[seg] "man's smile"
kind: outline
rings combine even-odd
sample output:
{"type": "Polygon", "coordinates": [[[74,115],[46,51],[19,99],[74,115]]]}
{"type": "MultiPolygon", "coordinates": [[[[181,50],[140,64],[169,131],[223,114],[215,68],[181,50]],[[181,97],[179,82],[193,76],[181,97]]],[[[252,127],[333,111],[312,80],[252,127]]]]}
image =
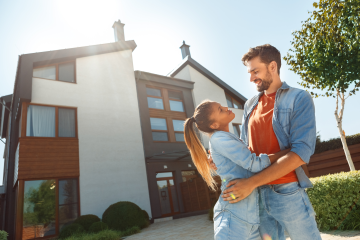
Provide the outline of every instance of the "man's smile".
{"type": "Polygon", "coordinates": [[[255,85],[258,86],[262,83],[262,80],[261,79],[257,79],[255,80],[254,81],[255,85]]]}

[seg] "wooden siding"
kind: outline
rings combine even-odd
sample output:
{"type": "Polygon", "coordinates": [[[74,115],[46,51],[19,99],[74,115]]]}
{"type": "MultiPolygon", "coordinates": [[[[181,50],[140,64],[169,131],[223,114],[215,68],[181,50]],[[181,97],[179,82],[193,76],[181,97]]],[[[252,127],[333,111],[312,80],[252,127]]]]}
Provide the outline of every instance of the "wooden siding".
{"type": "MultiPolygon", "coordinates": [[[[310,177],[316,177],[329,174],[338,173],[345,171],[350,171],[350,169],[345,156],[343,148],[332,150],[317,154],[313,155],[310,160],[308,167],[310,173],[310,177]]],[[[349,146],[349,150],[351,154],[354,163],[355,169],[360,170],[360,144],[355,145],[349,146]]]]}
{"type": "Polygon", "coordinates": [[[44,138],[27,137],[18,139],[20,143],[19,154],[18,179],[20,180],[57,178],[62,177],[79,177],[79,146],[78,139],[74,139],[68,138],[64,139],[58,138],[44,138]]]}

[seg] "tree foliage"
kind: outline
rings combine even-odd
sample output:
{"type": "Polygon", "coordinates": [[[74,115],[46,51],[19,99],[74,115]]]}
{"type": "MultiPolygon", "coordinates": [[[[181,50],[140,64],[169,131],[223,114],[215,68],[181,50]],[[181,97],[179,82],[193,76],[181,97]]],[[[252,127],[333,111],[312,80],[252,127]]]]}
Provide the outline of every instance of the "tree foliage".
{"type": "Polygon", "coordinates": [[[300,76],[302,81],[300,85],[307,89],[320,89],[326,92],[321,94],[315,92],[309,91],[313,97],[324,96],[333,96],[334,97],[340,93],[344,94],[348,91],[349,97],[359,90],[360,82],[360,37],[360,0],[347,0],[343,1],[335,0],[321,0],[313,5],[315,9],[307,20],[303,22],[301,30],[293,32],[293,40],[291,43],[293,48],[284,58],[291,67],[290,69],[300,76]]]}

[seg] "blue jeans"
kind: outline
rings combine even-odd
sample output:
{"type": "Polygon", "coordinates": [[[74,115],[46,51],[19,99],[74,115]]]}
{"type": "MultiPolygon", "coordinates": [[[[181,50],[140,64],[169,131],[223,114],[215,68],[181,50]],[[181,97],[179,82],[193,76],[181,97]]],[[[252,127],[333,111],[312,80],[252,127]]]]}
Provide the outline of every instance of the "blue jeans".
{"type": "Polygon", "coordinates": [[[315,213],[306,192],[300,186],[298,182],[284,184],[270,185],[262,186],[258,188],[259,194],[259,205],[260,225],[259,230],[262,237],[266,234],[270,236],[272,240],[285,240],[284,231],[285,229],[290,236],[291,240],[322,240],[315,219],[315,213]]]}

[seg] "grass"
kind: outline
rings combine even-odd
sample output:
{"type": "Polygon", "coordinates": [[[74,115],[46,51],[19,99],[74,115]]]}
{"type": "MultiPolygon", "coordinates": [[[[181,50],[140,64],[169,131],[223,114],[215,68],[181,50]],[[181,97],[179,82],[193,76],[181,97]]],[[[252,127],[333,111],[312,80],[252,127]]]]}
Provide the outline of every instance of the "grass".
{"type": "Polygon", "coordinates": [[[122,238],[123,237],[135,234],[140,232],[141,231],[139,227],[135,226],[125,231],[105,230],[102,231],[98,233],[87,233],[77,234],[68,238],[65,239],[67,240],[118,240],[122,238]]]}

